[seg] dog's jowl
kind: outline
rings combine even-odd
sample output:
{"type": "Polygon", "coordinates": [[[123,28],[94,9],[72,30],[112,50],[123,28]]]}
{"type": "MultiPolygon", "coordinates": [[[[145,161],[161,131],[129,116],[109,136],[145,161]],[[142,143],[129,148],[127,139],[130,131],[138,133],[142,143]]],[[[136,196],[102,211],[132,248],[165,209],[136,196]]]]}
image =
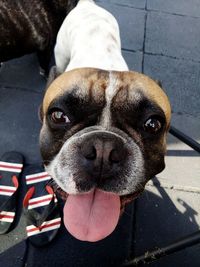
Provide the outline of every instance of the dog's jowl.
{"type": "Polygon", "coordinates": [[[169,127],[171,112],[168,98],[158,84],[146,76],[136,72],[129,71],[127,66],[121,54],[118,26],[111,14],[95,5],[93,1],[81,0],[78,5],[69,15],[69,21],[66,17],[62,30],[58,37],[55,51],[59,51],[57,61],[59,66],[59,71],[67,70],[53,81],[48,88],[44,97],[41,114],[43,123],[40,136],[41,153],[47,170],[58,186],[60,191],[65,198],[64,217],[65,226],[72,235],[79,239],[94,242],[102,239],[112,233],[116,226],[125,204],[135,198],[142,192],[147,181],[155,175],[164,169],[164,158],[166,147],[166,135],[169,127]],[[62,47],[62,37],[70,20],[69,41],[67,47],[62,47]],[[105,39],[101,46],[101,62],[95,47],[95,40],[97,32],[100,39],[105,39]],[[91,50],[87,57],[88,47],[84,47],[87,39],[91,44],[91,50]],[[62,49],[63,55],[67,55],[60,64],[62,49]],[[76,22],[82,18],[79,29],[76,22]],[[76,60],[79,55],[80,63],[76,60]],[[95,21],[92,26],[91,19],[95,21]],[[62,69],[64,65],[67,69],[62,69]],[[83,38],[83,42],[79,41],[83,38]]]}

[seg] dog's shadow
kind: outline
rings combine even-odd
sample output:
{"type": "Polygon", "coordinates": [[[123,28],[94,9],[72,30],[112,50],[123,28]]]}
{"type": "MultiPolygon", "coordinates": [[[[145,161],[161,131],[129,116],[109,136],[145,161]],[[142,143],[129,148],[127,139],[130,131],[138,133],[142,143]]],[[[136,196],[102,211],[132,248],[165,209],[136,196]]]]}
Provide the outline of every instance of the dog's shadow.
{"type": "Polygon", "coordinates": [[[195,199],[199,199],[199,194],[180,191],[176,191],[171,189],[166,189],[160,186],[159,180],[155,177],[152,182],[154,186],[149,192],[148,187],[144,193],[137,201],[135,205],[135,229],[133,247],[132,256],[144,254],[145,252],[171,244],[179,239],[183,238],[187,235],[199,230],[199,226],[197,217],[199,217],[198,210],[195,210],[195,199]]]}

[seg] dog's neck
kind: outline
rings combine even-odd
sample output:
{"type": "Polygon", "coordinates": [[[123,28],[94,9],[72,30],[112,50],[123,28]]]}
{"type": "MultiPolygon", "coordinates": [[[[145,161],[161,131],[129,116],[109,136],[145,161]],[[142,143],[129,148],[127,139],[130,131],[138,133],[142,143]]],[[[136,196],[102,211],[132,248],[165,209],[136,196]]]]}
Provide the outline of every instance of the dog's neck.
{"type": "Polygon", "coordinates": [[[119,30],[118,25],[114,17],[109,13],[103,9],[97,6],[93,1],[87,0],[81,0],[78,4],[78,8],[75,8],[77,14],[73,20],[73,17],[68,25],[69,26],[68,33],[73,32],[73,35],[69,33],[70,39],[70,60],[68,65],[65,71],[68,71],[77,68],[89,67],[107,70],[126,71],[129,69],[121,53],[121,46],[119,30]]]}

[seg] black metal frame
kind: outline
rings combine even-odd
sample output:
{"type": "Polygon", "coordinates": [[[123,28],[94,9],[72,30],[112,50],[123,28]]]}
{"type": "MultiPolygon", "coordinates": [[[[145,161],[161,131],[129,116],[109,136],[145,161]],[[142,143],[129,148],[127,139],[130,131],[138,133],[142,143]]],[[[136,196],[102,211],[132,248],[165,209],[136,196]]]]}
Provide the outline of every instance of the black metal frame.
{"type": "MultiPolygon", "coordinates": [[[[184,237],[164,247],[160,248],[144,254],[126,262],[123,266],[134,266],[142,264],[149,263],[153,261],[174,253],[189,247],[198,244],[200,244],[200,228],[198,231],[184,237]]],[[[193,139],[186,135],[184,133],[172,126],[171,125],[169,132],[174,136],[192,148],[199,153],[200,153],[200,144],[193,139]]]]}
{"type": "Polygon", "coordinates": [[[199,153],[200,153],[200,144],[190,137],[184,134],[184,133],[172,126],[171,125],[169,132],[171,134],[183,142],[188,145],[192,148],[199,153]]]}

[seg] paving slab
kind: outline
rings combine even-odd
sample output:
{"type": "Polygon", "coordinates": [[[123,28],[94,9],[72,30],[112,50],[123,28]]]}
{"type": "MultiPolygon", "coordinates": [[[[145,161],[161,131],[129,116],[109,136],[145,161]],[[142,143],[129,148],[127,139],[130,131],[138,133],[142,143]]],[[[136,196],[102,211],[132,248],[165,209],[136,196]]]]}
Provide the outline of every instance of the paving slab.
{"type": "MultiPolygon", "coordinates": [[[[140,198],[136,205],[137,211],[136,217],[135,234],[135,255],[138,256],[154,249],[166,246],[183,237],[199,230],[200,220],[199,212],[200,200],[200,194],[196,193],[187,192],[179,190],[173,190],[164,188],[157,185],[158,186],[147,186],[144,194],[140,198]]],[[[177,253],[170,256],[172,265],[167,265],[169,262],[163,259],[162,264],[154,263],[156,264],[151,266],[187,266],[186,263],[190,262],[192,267],[194,267],[197,262],[199,262],[200,246],[193,248],[192,251],[185,250],[178,254],[177,253]],[[191,255],[192,259],[188,256],[191,255]]],[[[156,183],[159,183],[158,179],[156,183]]]]}
{"type": "Polygon", "coordinates": [[[144,9],[146,4],[146,0],[122,0],[124,1],[116,0],[99,0],[95,2],[100,3],[110,3],[114,4],[123,5],[131,7],[139,8],[144,9]]]}
{"type": "Polygon", "coordinates": [[[14,245],[9,249],[4,252],[5,253],[0,254],[0,266],[3,267],[24,267],[25,260],[26,248],[26,243],[27,242],[23,241],[14,246],[14,245]]]}
{"type": "Polygon", "coordinates": [[[15,88],[20,87],[30,91],[32,91],[40,93],[44,91],[44,89],[46,82],[45,78],[40,75],[39,72],[39,66],[37,58],[35,54],[31,54],[20,58],[17,58],[3,63],[2,67],[0,67],[0,86],[13,87],[15,88]]]}
{"type": "MultiPolygon", "coordinates": [[[[165,158],[166,167],[165,167],[164,171],[157,175],[159,182],[161,186],[169,189],[180,190],[184,192],[189,192],[200,193],[200,158],[199,153],[194,150],[190,147],[171,135],[172,134],[168,134],[167,147],[167,154],[165,158]]],[[[183,115],[173,114],[172,119],[172,124],[178,129],[195,140],[200,143],[200,120],[198,120],[192,116],[187,115],[183,115]]],[[[148,183],[152,185],[152,180],[148,183]]],[[[198,213],[200,213],[200,209],[198,209],[198,213]]]]}
{"type": "Polygon", "coordinates": [[[103,7],[113,14],[117,20],[119,25],[121,37],[122,48],[134,51],[142,51],[143,47],[144,37],[145,14],[145,11],[137,9],[127,7],[123,6],[119,6],[115,4],[109,4],[106,2],[102,2],[98,4],[103,7]]]}
{"type": "MultiPolygon", "coordinates": [[[[191,115],[186,114],[174,113],[172,115],[172,119],[171,123],[186,134],[187,135],[194,139],[198,142],[200,143],[200,118],[199,116],[195,116],[195,114],[191,115]]],[[[172,139],[169,139],[169,143],[175,143],[173,142],[175,141],[171,142],[172,139]]],[[[177,141],[179,139],[176,139],[176,143],[177,141]]],[[[180,144],[180,141],[179,142],[180,144]]]]}
{"type": "Polygon", "coordinates": [[[147,9],[150,10],[155,10],[172,13],[174,14],[174,13],[182,15],[194,16],[195,17],[200,17],[200,5],[199,0],[189,0],[191,1],[185,0],[175,0],[177,1],[171,0],[147,0],[147,9]]]}
{"type": "MultiPolygon", "coordinates": [[[[26,224],[25,219],[22,212],[22,209],[17,209],[18,213],[20,212],[21,213],[17,215],[17,224],[15,221],[15,228],[7,234],[1,235],[0,244],[0,256],[4,257],[3,256],[3,252],[6,252],[6,256],[7,254],[8,256],[7,251],[15,251],[15,249],[18,250],[18,248],[22,246],[25,247],[18,256],[20,256],[22,259],[24,256],[26,246],[24,243],[26,238],[26,234],[25,230],[26,224]]],[[[21,196],[20,199],[21,203],[23,200],[23,199],[21,196]]]]}
{"type": "Polygon", "coordinates": [[[12,60],[5,63],[3,65],[0,69],[0,92],[1,96],[0,101],[0,123],[1,135],[0,150],[2,155],[4,152],[13,150],[18,151],[24,154],[26,158],[26,163],[39,163],[41,160],[39,150],[39,132],[42,124],[39,122],[38,109],[42,102],[46,80],[39,75],[37,59],[34,55],[30,55],[21,58],[12,60]]]}
{"type": "MultiPolygon", "coordinates": [[[[144,72],[155,79],[158,79],[162,82],[164,89],[169,97],[172,107],[173,112],[172,115],[172,125],[199,142],[200,140],[200,130],[199,95],[199,84],[200,64],[198,63],[185,60],[175,59],[163,56],[149,55],[144,55],[144,72]]],[[[166,167],[164,171],[158,175],[161,185],[170,188],[182,189],[195,192],[200,191],[200,160],[199,153],[196,152],[176,138],[172,137],[169,133],[167,149],[168,149],[166,160],[166,167]]]]}
{"type": "Polygon", "coordinates": [[[174,15],[155,12],[148,12],[147,16],[146,33],[145,48],[145,52],[150,53],[156,54],[165,55],[177,58],[188,59],[200,62],[200,45],[199,47],[200,39],[200,18],[196,18],[179,16],[174,15]]]}
{"type": "Polygon", "coordinates": [[[155,79],[159,79],[162,83],[163,87],[167,94],[170,100],[172,107],[173,112],[175,113],[192,115],[198,119],[200,116],[199,102],[200,82],[200,63],[195,62],[187,60],[175,59],[163,56],[153,55],[144,55],[144,73],[154,78],[155,79]]]}
{"type": "Polygon", "coordinates": [[[124,51],[123,49],[122,54],[130,70],[133,70],[138,72],[142,72],[142,66],[143,54],[142,52],[138,52],[124,51]]]}
{"type": "MultiPolygon", "coordinates": [[[[168,147],[167,155],[165,158],[166,167],[165,167],[164,171],[157,175],[162,186],[173,189],[178,190],[194,192],[200,192],[200,158],[199,154],[193,150],[188,146],[181,142],[177,139],[175,137],[169,136],[168,144],[167,149],[168,147]]],[[[200,208],[199,211],[200,213],[200,208]]]]}
{"type": "Polygon", "coordinates": [[[18,151],[24,154],[26,158],[26,163],[37,163],[41,161],[40,157],[39,148],[39,132],[41,127],[38,116],[38,108],[41,103],[42,99],[41,94],[27,90],[23,88],[17,88],[2,86],[0,86],[0,92],[1,96],[0,101],[0,119],[1,137],[0,148],[1,154],[7,151],[18,151]]]}

